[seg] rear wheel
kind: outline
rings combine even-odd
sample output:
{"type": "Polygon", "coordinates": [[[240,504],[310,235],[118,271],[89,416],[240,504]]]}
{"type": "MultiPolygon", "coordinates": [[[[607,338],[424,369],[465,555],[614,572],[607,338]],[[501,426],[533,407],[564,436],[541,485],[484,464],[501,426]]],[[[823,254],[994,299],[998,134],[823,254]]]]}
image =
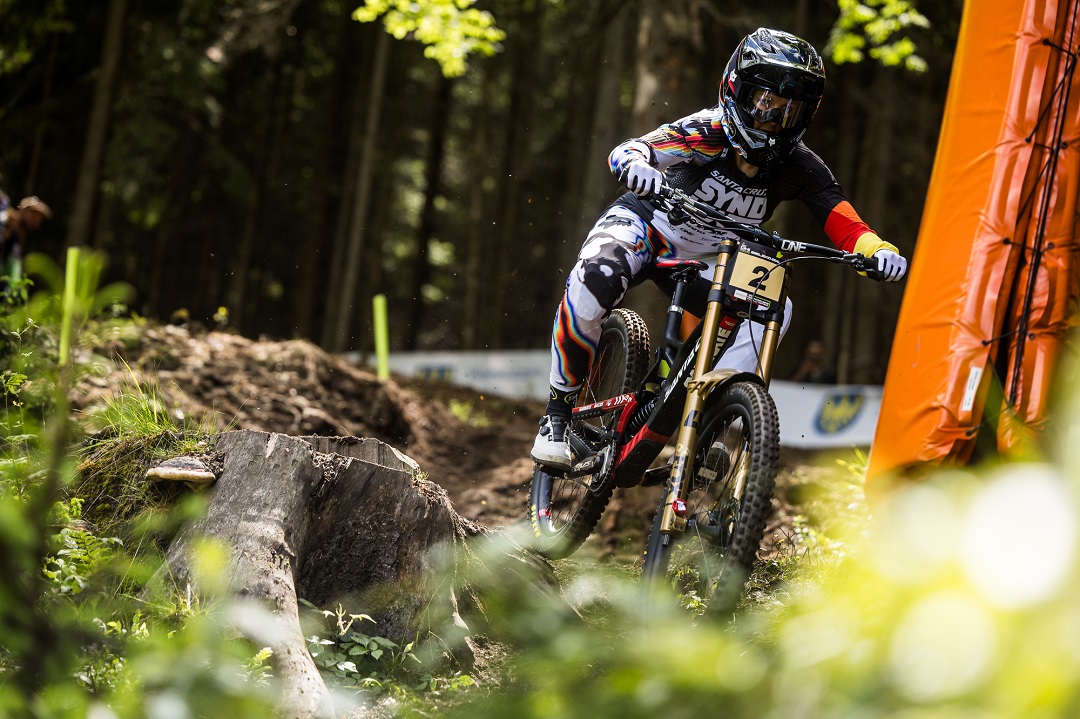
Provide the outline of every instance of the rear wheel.
{"type": "Polygon", "coordinates": [[[738,602],[754,562],[765,528],[778,467],[779,445],[778,417],[774,402],[763,386],[752,382],[738,382],[722,388],[706,407],[698,435],[697,446],[687,481],[691,482],[687,498],[687,528],[680,534],[662,535],[660,527],[665,495],[661,499],[644,555],[643,582],[653,598],[672,585],[692,603],[700,602],[711,611],[730,611],[738,602]]]}
{"type": "MultiPolygon", "coordinates": [[[[593,530],[609,500],[614,487],[603,475],[610,470],[614,444],[600,439],[615,420],[616,414],[602,417],[571,421],[570,432],[582,441],[589,451],[599,455],[596,467],[581,473],[554,474],[539,465],[534,469],[529,510],[535,549],[549,558],[558,559],[568,556],[580,546],[593,530]]],[[[639,315],[629,309],[616,309],[605,322],[590,373],[579,394],[579,406],[635,391],[645,377],[650,359],[648,328],[639,315]]]]}

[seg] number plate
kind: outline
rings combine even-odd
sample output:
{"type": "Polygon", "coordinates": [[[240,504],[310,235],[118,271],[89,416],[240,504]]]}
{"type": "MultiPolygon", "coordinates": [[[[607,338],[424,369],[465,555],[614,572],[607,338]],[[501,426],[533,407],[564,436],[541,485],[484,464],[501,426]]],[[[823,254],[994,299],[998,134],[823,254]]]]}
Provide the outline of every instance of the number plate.
{"type": "Polygon", "coordinates": [[[773,259],[745,251],[741,251],[732,258],[734,265],[731,269],[728,282],[729,292],[737,298],[749,302],[753,296],[756,303],[764,304],[767,300],[769,304],[779,302],[783,288],[785,273],[785,267],[773,259]]]}

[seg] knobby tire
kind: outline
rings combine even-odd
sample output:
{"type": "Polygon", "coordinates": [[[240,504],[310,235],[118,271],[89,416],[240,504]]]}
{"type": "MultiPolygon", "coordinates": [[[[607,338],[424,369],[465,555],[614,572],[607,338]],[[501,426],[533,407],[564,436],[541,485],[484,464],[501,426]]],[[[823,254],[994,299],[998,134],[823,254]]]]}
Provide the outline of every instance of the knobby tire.
{"type": "MultiPolygon", "coordinates": [[[[557,559],[565,558],[577,550],[593,531],[613,492],[614,484],[610,480],[597,487],[591,486],[596,474],[572,478],[552,473],[537,464],[532,480],[529,513],[534,536],[534,549],[548,558],[557,559]]],[[[578,398],[579,406],[635,391],[641,384],[649,368],[651,351],[648,329],[641,317],[630,309],[615,309],[605,322],[592,366],[578,398]]],[[[580,436],[590,434],[581,427],[586,423],[605,431],[615,421],[613,416],[573,421],[569,430],[580,436]]]]}
{"type": "Polygon", "coordinates": [[[667,488],[661,497],[644,554],[643,579],[650,604],[670,595],[672,569],[677,590],[685,594],[692,590],[707,603],[709,612],[731,612],[738,604],[754,563],[765,529],[778,467],[779,449],[779,420],[774,401],[762,385],[752,382],[737,382],[719,389],[708,401],[702,419],[694,456],[686,481],[692,482],[687,500],[689,522],[685,533],[664,535],[659,531],[667,488]]]}

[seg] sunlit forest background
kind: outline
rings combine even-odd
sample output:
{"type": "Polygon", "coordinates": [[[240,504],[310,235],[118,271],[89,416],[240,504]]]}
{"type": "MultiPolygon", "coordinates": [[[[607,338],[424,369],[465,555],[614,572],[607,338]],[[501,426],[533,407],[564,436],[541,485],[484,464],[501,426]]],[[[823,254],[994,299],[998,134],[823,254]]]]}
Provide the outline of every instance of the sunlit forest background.
{"type": "MultiPolygon", "coordinates": [[[[1080,410],[1075,353],[1067,353],[1054,390],[1059,414],[1038,454],[937,471],[905,487],[866,487],[863,452],[785,467],[773,500],[783,527],[756,564],[736,614],[711,615],[679,568],[670,594],[644,612],[638,566],[589,557],[553,563],[523,562],[524,537],[507,530],[476,535],[430,565],[441,600],[425,603],[416,633],[391,637],[359,606],[315,605],[299,593],[300,652],[284,652],[279,619],[238,588],[228,547],[211,541],[192,547],[192,581],[180,583],[164,559],[174,540],[205,512],[215,494],[149,480],[164,459],[204,457],[218,435],[276,405],[289,423],[313,418],[338,433],[344,420],[398,442],[475,473],[472,455],[496,455],[522,405],[423,397],[303,342],[251,342],[302,337],[334,353],[371,350],[371,297],[388,296],[393,350],[543,348],[566,271],[597,212],[621,191],[604,162],[612,145],[714,103],[720,74],[739,38],[759,25],[787,29],[811,41],[826,54],[827,96],[806,141],[829,163],[863,218],[910,257],[933,164],[963,1],[897,0],[479,0],[394,2],[406,10],[477,11],[474,37],[450,19],[410,29],[355,12],[380,0],[0,0],[0,188],[14,199],[38,194],[56,213],[26,249],[36,293],[0,298],[0,716],[117,719],[274,716],[679,719],[704,716],[917,719],[1080,717],[1080,551],[1080,410]],[[290,713],[288,703],[311,698],[285,682],[294,657],[310,658],[334,705],[290,713]],[[208,412],[181,411],[178,370],[191,367],[208,412]],[[196,337],[231,343],[197,355],[196,337]]],[[[842,381],[881,382],[904,285],[878,285],[826,265],[797,268],[796,320],[777,367],[781,375],[808,338],[824,338],[842,381]]],[[[772,219],[771,229],[811,242],[825,239],[804,208],[792,204],[772,219]]],[[[398,521],[383,482],[368,517],[386,525],[398,521]]],[[[329,551],[305,571],[335,573],[356,556],[329,551]]],[[[514,484],[513,475],[470,495],[481,506],[514,484]]],[[[647,311],[665,303],[644,288],[630,299],[647,311]]],[[[298,526],[321,512],[297,503],[298,526]]],[[[506,465],[532,471],[522,450],[506,465]]],[[[296,567],[284,541],[278,568],[296,567]]],[[[298,527],[261,514],[289,534],[298,527]]],[[[534,414],[520,442],[532,442],[534,414]]],[[[253,517],[234,515],[241,532],[253,517]]]]}
{"type": "MultiPolygon", "coordinates": [[[[110,279],[124,279],[138,290],[131,309],[148,317],[232,329],[250,337],[307,338],[332,351],[371,349],[371,296],[388,295],[393,350],[543,348],[569,263],[597,213],[621,191],[604,162],[614,144],[715,103],[720,75],[738,39],[759,25],[788,29],[825,50],[840,11],[836,4],[815,1],[633,0],[489,0],[480,4],[503,34],[491,54],[471,53],[456,74],[428,56],[416,33],[395,40],[379,22],[357,22],[349,0],[153,0],[4,0],[0,5],[0,187],[14,198],[36,193],[57,213],[29,249],[61,258],[64,245],[92,246],[108,253],[110,279]]],[[[931,170],[961,11],[961,0],[924,0],[917,5],[930,24],[907,32],[926,68],[922,73],[869,58],[839,65],[828,56],[826,99],[806,140],[829,163],[858,211],[879,233],[911,256],[931,170]]],[[[810,265],[797,273],[795,324],[777,368],[783,375],[807,339],[823,338],[842,381],[881,382],[902,291],[861,281],[838,268],[810,265]]],[[[773,228],[809,242],[825,238],[803,207],[793,204],[773,219],[773,228]]]]}

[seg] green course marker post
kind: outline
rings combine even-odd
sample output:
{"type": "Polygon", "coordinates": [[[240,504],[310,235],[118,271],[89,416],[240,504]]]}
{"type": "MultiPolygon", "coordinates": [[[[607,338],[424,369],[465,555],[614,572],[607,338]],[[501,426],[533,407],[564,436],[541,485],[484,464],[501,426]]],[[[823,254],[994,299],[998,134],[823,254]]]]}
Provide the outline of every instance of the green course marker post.
{"type": "Polygon", "coordinates": [[[381,380],[389,379],[388,338],[387,300],[383,293],[374,296],[372,300],[373,308],[374,339],[377,367],[377,377],[381,380]]]}
{"type": "Polygon", "coordinates": [[[79,247],[69,247],[67,251],[66,260],[65,284],[63,298],[61,328],[59,350],[59,365],[64,367],[67,363],[69,358],[71,336],[75,306],[79,260],[79,247]]]}

